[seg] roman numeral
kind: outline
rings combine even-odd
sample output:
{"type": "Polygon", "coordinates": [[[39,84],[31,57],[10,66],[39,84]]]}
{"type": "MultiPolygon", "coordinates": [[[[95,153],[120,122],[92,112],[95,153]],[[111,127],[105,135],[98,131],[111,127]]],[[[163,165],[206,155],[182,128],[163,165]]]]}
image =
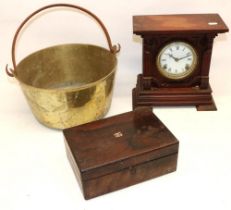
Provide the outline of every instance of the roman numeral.
{"type": "Polygon", "coordinates": [[[167,65],[165,64],[164,63],[163,69],[167,69],[167,65]]]}
{"type": "Polygon", "coordinates": [[[186,70],[189,70],[190,68],[189,64],[186,64],[185,67],[186,70]]]}

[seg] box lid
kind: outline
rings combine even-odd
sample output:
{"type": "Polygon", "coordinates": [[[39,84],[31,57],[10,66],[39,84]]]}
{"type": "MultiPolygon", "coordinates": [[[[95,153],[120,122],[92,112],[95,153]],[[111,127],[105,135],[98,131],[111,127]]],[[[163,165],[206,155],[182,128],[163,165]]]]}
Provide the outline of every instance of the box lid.
{"type": "Polygon", "coordinates": [[[149,15],[133,16],[133,32],[138,35],[151,34],[167,34],[179,32],[180,33],[184,32],[185,33],[223,33],[228,31],[229,29],[219,15],[219,14],[180,14],[176,15],[149,15]]]}
{"type": "Polygon", "coordinates": [[[134,111],[89,123],[64,130],[65,141],[70,152],[81,173],[83,181],[101,176],[139,164],[155,159],[178,153],[178,141],[174,136],[165,126],[153,113],[151,108],[139,108],[134,111]]]}

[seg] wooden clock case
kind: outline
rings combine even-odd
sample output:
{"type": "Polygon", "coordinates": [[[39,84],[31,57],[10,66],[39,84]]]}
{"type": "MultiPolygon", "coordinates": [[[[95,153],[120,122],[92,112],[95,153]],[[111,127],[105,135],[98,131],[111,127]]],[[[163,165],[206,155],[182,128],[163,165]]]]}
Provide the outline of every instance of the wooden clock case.
{"type": "Polygon", "coordinates": [[[133,108],[140,106],[151,106],[174,105],[195,105],[198,111],[213,110],[217,110],[212,95],[212,90],[209,83],[209,74],[213,45],[213,41],[217,34],[227,32],[228,28],[218,14],[198,14],[196,15],[168,15],[134,16],[133,19],[133,26],[134,34],[140,35],[143,39],[143,74],[138,75],[136,88],[133,89],[133,108]],[[186,78],[176,80],[168,79],[161,74],[157,68],[156,59],[161,49],[167,44],[176,41],[181,41],[190,44],[196,51],[198,59],[197,65],[194,71],[186,78]]]}

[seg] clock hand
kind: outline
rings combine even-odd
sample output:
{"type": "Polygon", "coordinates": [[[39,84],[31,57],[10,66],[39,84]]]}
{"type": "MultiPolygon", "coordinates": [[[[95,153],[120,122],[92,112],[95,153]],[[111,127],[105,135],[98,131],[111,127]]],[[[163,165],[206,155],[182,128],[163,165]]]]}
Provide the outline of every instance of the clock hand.
{"type": "Polygon", "coordinates": [[[171,54],[168,53],[166,54],[170,56],[169,57],[173,58],[175,61],[178,61],[178,58],[175,57],[171,54]]]}
{"type": "Polygon", "coordinates": [[[177,57],[177,61],[178,61],[191,56],[192,55],[188,55],[178,58],[177,57]]]}

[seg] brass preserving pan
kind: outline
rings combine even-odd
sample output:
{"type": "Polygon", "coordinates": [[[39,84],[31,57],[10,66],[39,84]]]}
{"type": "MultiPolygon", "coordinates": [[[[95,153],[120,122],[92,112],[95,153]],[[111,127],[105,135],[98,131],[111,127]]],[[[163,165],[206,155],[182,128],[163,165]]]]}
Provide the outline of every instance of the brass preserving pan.
{"type": "Polygon", "coordinates": [[[60,129],[68,128],[102,118],[107,112],[111,104],[113,84],[117,62],[116,53],[120,50],[120,46],[112,46],[110,37],[105,27],[98,17],[89,11],[79,6],[68,4],[53,4],[44,7],[36,11],[26,18],[19,27],[15,34],[12,46],[12,60],[14,69],[9,69],[6,66],[6,71],[9,76],[14,77],[18,80],[34,115],[41,123],[49,127],[60,129]],[[16,65],[15,56],[15,48],[17,39],[20,32],[24,25],[35,15],[46,9],[53,7],[68,7],[80,10],[93,17],[99,24],[103,30],[108,42],[109,50],[97,46],[85,44],[68,44],[55,46],[37,51],[23,59],[20,63],[16,65]]]}

